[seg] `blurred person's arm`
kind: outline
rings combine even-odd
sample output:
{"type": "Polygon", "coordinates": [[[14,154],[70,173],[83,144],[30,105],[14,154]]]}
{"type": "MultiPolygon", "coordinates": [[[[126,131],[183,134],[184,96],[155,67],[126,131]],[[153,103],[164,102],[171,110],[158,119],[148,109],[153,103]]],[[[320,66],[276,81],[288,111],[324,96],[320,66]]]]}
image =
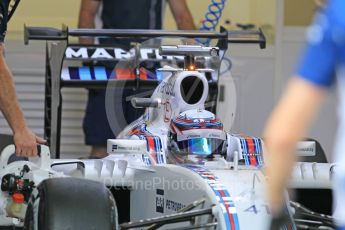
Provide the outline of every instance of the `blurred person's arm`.
{"type": "Polygon", "coordinates": [[[193,17],[190,11],[186,2],[186,0],[169,0],[169,5],[172,13],[176,22],[177,26],[178,29],[183,30],[192,30],[196,29],[193,19],[193,17]]]}
{"type": "Polygon", "coordinates": [[[315,19],[314,24],[308,28],[307,37],[307,44],[302,57],[300,61],[296,76],[291,80],[285,93],[269,119],[264,134],[265,142],[267,146],[268,154],[268,165],[267,169],[268,185],[271,206],[276,214],[281,210],[283,203],[283,194],[291,174],[292,167],[295,160],[295,152],[296,142],[303,138],[309,126],[318,110],[327,89],[331,88],[335,81],[336,69],[339,63],[339,52],[345,49],[344,33],[337,28],[344,28],[345,24],[344,15],[345,5],[342,0],[332,0],[326,8],[322,9],[315,19]]]}
{"type": "Polygon", "coordinates": [[[25,119],[22,111],[17,100],[15,89],[11,73],[6,63],[4,56],[4,44],[0,42],[0,109],[2,112],[13,132],[13,137],[14,143],[16,147],[16,154],[20,156],[33,156],[37,155],[37,144],[43,144],[46,142],[42,138],[38,137],[27,127],[25,119]]]}
{"type": "MultiPolygon", "coordinates": [[[[85,28],[94,29],[95,27],[95,20],[99,7],[101,3],[101,0],[81,0],[81,2],[79,14],[78,27],[81,28],[85,28]]],[[[94,38],[80,38],[80,43],[85,44],[93,44],[94,42],[94,38]]]]}
{"type": "Polygon", "coordinates": [[[267,170],[268,184],[268,188],[271,207],[274,213],[278,214],[283,206],[284,198],[284,191],[289,179],[295,159],[296,142],[297,142],[303,138],[306,132],[320,106],[325,94],[325,89],[323,89],[306,81],[300,77],[295,77],[290,81],[286,91],[271,115],[268,121],[264,134],[265,142],[268,152],[268,166],[267,170]]]}

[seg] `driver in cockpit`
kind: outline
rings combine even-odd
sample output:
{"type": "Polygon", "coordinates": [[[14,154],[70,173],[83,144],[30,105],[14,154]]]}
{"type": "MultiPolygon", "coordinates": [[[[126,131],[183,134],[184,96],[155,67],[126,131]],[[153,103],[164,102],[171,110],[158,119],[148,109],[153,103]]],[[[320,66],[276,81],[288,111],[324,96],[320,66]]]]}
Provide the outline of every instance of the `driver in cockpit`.
{"type": "Polygon", "coordinates": [[[224,131],[222,122],[211,112],[201,109],[183,111],[177,118],[172,119],[168,136],[169,150],[167,157],[168,162],[174,164],[203,164],[208,161],[218,157],[222,157],[226,155],[226,132],[224,131]]]}

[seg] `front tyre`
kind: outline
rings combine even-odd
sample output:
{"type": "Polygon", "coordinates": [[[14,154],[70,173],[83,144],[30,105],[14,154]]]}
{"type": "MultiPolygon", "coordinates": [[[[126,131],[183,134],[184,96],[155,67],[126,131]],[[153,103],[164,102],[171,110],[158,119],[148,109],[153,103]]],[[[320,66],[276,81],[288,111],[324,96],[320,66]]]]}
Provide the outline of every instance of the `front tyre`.
{"type": "Polygon", "coordinates": [[[116,203],[110,191],[101,183],[84,179],[72,178],[54,178],[45,180],[38,186],[37,190],[33,192],[26,214],[24,229],[31,230],[72,230],[76,229],[91,230],[103,229],[106,230],[117,230],[118,228],[116,203]]]}

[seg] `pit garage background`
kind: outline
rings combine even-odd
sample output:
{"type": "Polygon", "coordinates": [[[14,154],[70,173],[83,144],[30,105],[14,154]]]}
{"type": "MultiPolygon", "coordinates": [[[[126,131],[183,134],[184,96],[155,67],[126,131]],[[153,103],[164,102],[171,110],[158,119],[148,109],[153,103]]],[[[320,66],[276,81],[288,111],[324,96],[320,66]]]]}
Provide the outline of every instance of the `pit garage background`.
{"type": "MultiPolygon", "coordinates": [[[[260,136],[268,115],[279,97],[286,82],[294,70],[297,56],[303,46],[305,31],[310,22],[315,11],[315,6],[312,0],[228,0],[221,21],[228,29],[236,29],[235,23],[247,24],[251,23],[263,28],[269,43],[266,50],[240,45],[231,45],[229,51],[233,65],[232,74],[235,82],[237,93],[237,112],[232,131],[251,134],[260,136]],[[229,20],[231,24],[225,23],[229,20]]],[[[39,135],[43,135],[44,99],[44,73],[45,55],[44,42],[31,42],[29,46],[23,46],[23,27],[24,23],[31,26],[54,26],[60,28],[63,23],[72,28],[76,28],[80,1],[61,0],[57,1],[36,0],[34,1],[23,1],[10,24],[6,42],[6,58],[13,72],[19,99],[30,127],[39,135]]],[[[89,147],[85,146],[82,125],[86,99],[86,89],[63,89],[63,113],[61,147],[61,158],[70,158],[87,156],[89,152],[89,147]]],[[[319,140],[330,161],[337,122],[335,109],[336,101],[336,92],[331,92],[309,136],[319,140]]],[[[187,0],[196,24],[200,25],[210,0],[187,0]]],[[[225,87],[224,101],[220,101],[218,112],[227,127],[230,114],[225,110],[228,99],[227,87],[230,81],[225,76],[221,81],[221,87],[225,87]]],[[[175,24],[167,6],[164,25],[166,29],[176,29],[175,24]]],[[[11,133],[2,115],[0,115],[0,133],[11,133]]]]}

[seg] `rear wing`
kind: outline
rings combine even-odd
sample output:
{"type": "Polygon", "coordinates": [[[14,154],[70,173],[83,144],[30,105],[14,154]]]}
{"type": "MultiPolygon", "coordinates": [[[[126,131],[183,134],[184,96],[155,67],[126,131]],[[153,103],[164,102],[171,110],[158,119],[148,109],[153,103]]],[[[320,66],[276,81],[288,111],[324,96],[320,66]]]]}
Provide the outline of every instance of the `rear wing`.
{"type": "MultiPolygon", "coordinates": [[[[148,71],[144,68],[139,69],[139,63],[146,61],[160,63],[170,61],[183,62],[184,58],[173,52],[162,54],[160,47],[146,47],[140,46],[127,50],[109,45],[92,45],[76,44],[71,42],[71,37],[85,37],[126,39],[130,38],[133,41],[141,41],[151,38],[181,38],[196,39],[217,40],[217,47],[221,50],[217,54],[221,58],[230,43],[259,44],[260,48],[265,48],[266,44],[266,40],[264,35],[261,30],[253,31],[228,31],[223,28],[218,32],[187,30],[172,31],[152,30],[135,30],[113,29],[71,29],[64,25],[61,29],[46,27],[29,27],[24,24],[24,36],[25,44],[32,40],[60,41],[59,49],[64,51],[63,56],[61,51],[55,52],[48,48],[47,49],[48,56],[59,58],[61,63],[57,63],[61,69],[60,79],[62,87],[105,87],[109,80],[126,81],[126,84],[140,85],[155,85],[164,78],[158,71],[148,71]],[[137,66],[129,70],[123,69],[114,69],[113,66],[108,67],[93,65],[89,66],[85,65],[86,62],[93,63],[96,62],[101,63],[119,61],[126,61],[130,63],[130,66],[137,66]],[[72,61],[82,61],[84,64],[77,63],[72,61]]],[[[213,81],[217,81],[218,75],[214,74],[211,78],[213,81]]]]}
{"type": "MultiPolygon", "coordinates": [[[[137,86],[151,85],[155,85],[164,78],[160,72],[154,70],[148,71],[144,68],[140,68],[139,64],[146,61],[159,64],[164,63],[161,67],[172,61],[183,64],[185,58],[176,52],[163,52],[161,45],[147,47],[141,44],[143,40],[154,38],[183,38],[200,40],[217,40],[217,56],[222,58],[230,43],[258,44],[262,49],[266,47],[266,40],[264,34],[260,29],[256,31],[228,31],[223,28],[219,32],[188,30],[171,31],[155,30],[107,29],[71,29],[63,25],[61,29],[46,27],[29,27],[24,24],[24,37],[25,45],[34,40],[55,41],[60,41],[59,52],[55,52],[48,48],[47,49],[48,56],[61,60],[61,75],[60,73],[61,86],[66,87],[82,87],[97,88],[106,86],[109,80],[124,81],[128,84],[137,86]],[[77,38],[84,37],[122,39],[129,39],[132,41],[137,41],[142,45],[134,46],[129,50],[126,50],[119,46],[99,44],[97,45],[89,45],[73,43],[72,37],[77,38]],[[115,68],[109,64],[104,67],[104,63],[116,63],[119,61],[124,61],[128,62],[132,69],[121,69],[115,68]],[[62,55],[60,50],[64,50],[64,54],[62,55]],[[85,62],[91,64],[86,66],[85,62]]],[[[210,77],[212,81],[217,82],[218,78],[217,73],[210,77]]],[[[199,56],[204,57],[203,52],[199,52],[199,56]]],[[[216,66],[219,64],[214,64],[211,66],[216,66]]]]}
{"type": "Polygon", "coordinates": [[[165,30],[147,30],[115,29],[70,29],[64,25],[62,29],[58,29],[49,27],[27,27],[25,24],[24,29],[24,38],[25,44],[28,44],[30,40],[67,40],[71,37],[101,37],[118,38],[145,39],[163,37],[173,37],[214,39],[218,39],[218,48],[226,50],[227,48],[227,43],[259,44],[260,48],[263,49],[266,47],[266,39],[261,29],[257,30],[250,30],[228,31],[222,27],[220,32],[188,30],[169,31],[165,30]]]}

